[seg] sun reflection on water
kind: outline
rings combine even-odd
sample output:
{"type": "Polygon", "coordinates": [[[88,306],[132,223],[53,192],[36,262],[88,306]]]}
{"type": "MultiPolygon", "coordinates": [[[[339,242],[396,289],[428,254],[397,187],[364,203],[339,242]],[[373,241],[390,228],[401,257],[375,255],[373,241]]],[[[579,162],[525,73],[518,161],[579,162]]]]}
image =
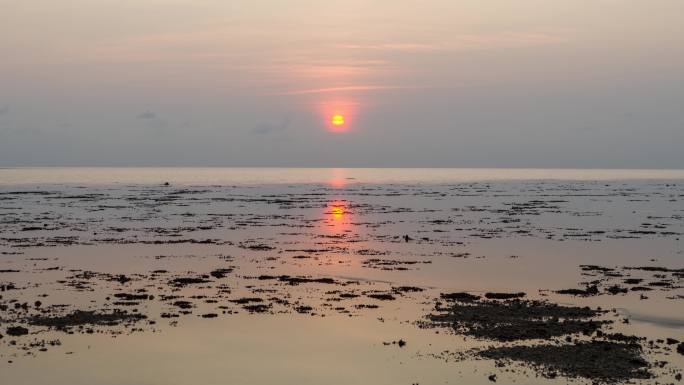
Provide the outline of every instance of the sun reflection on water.
{"type": "Polygon", "coordinates": [[[335,189],[341,189],[347,186],[348,180],[351,179],[347,177],[347,169],[341,168],[332,169],[332,174],[328,182],[329,186],[335,189]]]}
{"type": "Polygon", "coordinates": [[[349,202],[344,200],[336,200],[330,202],[327,206],[324,215],[324,223],[328,229],[334,233],[342,233],[351,231],[351,221],[352,213],[349,208],[349,202]]]}

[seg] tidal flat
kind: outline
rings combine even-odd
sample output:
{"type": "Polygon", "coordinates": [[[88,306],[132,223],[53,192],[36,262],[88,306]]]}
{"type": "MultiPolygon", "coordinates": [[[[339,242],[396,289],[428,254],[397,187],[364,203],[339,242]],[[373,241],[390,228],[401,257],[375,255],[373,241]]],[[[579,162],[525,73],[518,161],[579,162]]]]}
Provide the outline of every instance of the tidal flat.
{"type": "Polygon", "coordinates": [[[85,180],[43,183],[0,183],[0,383],[7,384],[351,384],[630,383],[681,383],[684,358],[684,179],[575,178],[561,179],[493,178],[489,180],[369,180],[339,171],[327,181],[189,181],[167,180],[111,182],[85,180]]]}

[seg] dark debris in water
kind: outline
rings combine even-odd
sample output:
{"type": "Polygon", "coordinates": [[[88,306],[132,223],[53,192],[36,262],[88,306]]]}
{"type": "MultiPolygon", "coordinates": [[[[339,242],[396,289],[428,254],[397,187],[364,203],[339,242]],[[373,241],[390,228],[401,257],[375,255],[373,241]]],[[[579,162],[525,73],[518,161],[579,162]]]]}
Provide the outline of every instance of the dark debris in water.
{"type": "Polygon", "coordinates": [[[7,335],[12,336],[21,336],[29,334],[29,329],[26,328],[21,326],[11,326],[13,327],[8,327],[6,330],[7,335]]]}
{"type": "Polygon", "coordinates": [[[605,321],[596,321],[589,318],[597,316],[601,312],[585,307],[563,306],[547,302],[515,299],[502,301],[492,300],[471,301],[466,304],[457,300],[444,306],[438,303],[435,309],[437,313],[428,316],[431,325],[450,326],[459,334],[501,341],[512,341],[534,339],[544,339],[576,333],[591,334],[600,328],[605,321]]]}
{"type": "MultiPolygon", "coordinates": [[[[604,328],[611,328],[612,322],[601,319],[607,311],[585,307],[559,305],[546,301],[515,299],[505,299],[501,300],[483,299],[469,293],[458,292],[442,294],[435,305],[435,312],[426,316],[427,321],[418,324],[424,327],[441,327],[450,329],[459,334],[497,343],[496,345],[461,353],[460,359],[467,359],[472,356],[496,360],[499,368],[506,367],[507,362],[517,361],[534,369],[538,374],[550,378],[561,376],[571,378],[585,378],[598,383],[611,383],[654,378],[654,370],[661,370],[668,363],[664,361],[648,362],[644,356],[644,347],[664,351],[675,350],[672,346],[680,342],[675,339],[648,341],[642,337],[614,332],[605,332],[604,328]]],[[[668,370],[677,377],[682,375],[676,370],[668,370]]],[[[678,346],[677,350],[684,350],[684,343],[678,346]]]]}
{"type": "Polygon", "coordinates": [[[200,277],[180,277],[172,279],[169,283],[171,286],[181,287],[194,284],[208,283],[212,281],[208,279],[207,280],[208,276],[204,276],[200,277]]]}
{"type": "Polygon", "coordinates": [[[637,379],[647,379],[653,376],[648,370],[649,364],[642,356],[642,351],[639,345],[635,344],[600,341],[584,341],[573,344],[552,345],[548,344],[529,346],[508,346],[492,348],[478,352],[479,356],[490,359],[519,361],[532,366],[539,370],[545,377],[553,378],[559,375],[570,377],[582,377],[597,381],[611,383],[637,379]]]}
{"type": "Polygon", "coordinates": [[[77,310],[73,312],[65,315],[40,315],[32,316],[27,319],[28,323],[35,326],[42,326],[49,327],[61,330],[69,330],[70,328],[84,326],[115,326],[123,323],[130,324],[147,318],[147,316],[141,314],[124,312],[125,311],[103,312],[77,310]]]}
{"type": "Polygon", "coordinates": [[[683,287],[676,283],[681,279],[684,269],[676,269],[659,266],[617,267],[607,267],[596,265],[580,265],[583,275],[595,277],[593,281],[589,283],[582,289],[576,288],[572,288],[557,290],[554,292],[561,294],[585,297],[595,296],[607,294],[614,295],[624,295],[631,292],[646,291],[651,291],[655,288],[662,291],[669,291],[683,287]],[[642,274],[642,277],[632,277],[631,274],[635,272],[642,274]],[[650,281],[647,286],[641,285],[647,277],[650,281]]]}
{"type": "Polygon", "coordinates": [[[522,292],[511,293],[489,292],[485,293],[485,295],[486,299],[512,299],[525,297],[526,293],[522,292]]]}

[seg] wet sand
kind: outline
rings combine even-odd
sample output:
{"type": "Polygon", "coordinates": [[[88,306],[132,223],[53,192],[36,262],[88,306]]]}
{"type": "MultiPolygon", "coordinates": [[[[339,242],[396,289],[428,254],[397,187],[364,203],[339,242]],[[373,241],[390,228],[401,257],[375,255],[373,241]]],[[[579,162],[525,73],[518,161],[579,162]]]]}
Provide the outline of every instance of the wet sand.
{"type": "Polygon", "coordinates": [[[140,183],[0,183],[0,375],[3,383],[118,384],[328,383],[333,384],[539,383],[596,382],[678,383],[684,364],[684,254],[684,182],[679,179],[657,180],[467,180],[367,181],[342,172],[326,181],[204,183],[158,182],[140,183]]]}

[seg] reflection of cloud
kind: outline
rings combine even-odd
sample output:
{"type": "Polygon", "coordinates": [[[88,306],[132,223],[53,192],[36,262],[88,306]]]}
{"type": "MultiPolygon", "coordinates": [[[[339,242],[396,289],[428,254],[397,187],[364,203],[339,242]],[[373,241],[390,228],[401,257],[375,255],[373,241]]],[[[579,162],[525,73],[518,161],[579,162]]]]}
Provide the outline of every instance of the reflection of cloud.
{"type": "Polygon", "coordinates": [[[283,132],[287,129],[290,123],[290,120],[286,118],[280,124],[263,123],[255,127],[251,131],[252,133],[260,135],[266,135],[278,133],[283,132]]]}

